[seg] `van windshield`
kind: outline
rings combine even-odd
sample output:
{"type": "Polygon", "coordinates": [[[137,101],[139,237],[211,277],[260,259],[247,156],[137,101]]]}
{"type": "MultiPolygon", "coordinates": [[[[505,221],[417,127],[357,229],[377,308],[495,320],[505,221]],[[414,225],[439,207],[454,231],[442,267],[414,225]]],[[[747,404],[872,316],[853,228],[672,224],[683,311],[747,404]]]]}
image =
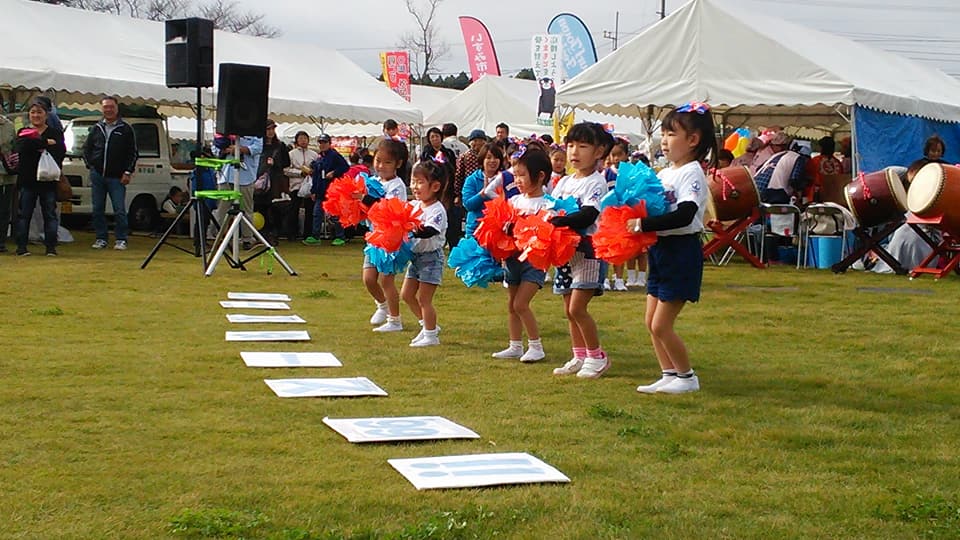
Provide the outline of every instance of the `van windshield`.
{"type": "Polygon", "coordinates": [[[89,132],[90,127],[97,123],[93,120],[87,120],[85,121],[71,121],[65,128],[64,137],[67,155],[73,157],[80,157],[83,153],[83,147],[89,132]]]}

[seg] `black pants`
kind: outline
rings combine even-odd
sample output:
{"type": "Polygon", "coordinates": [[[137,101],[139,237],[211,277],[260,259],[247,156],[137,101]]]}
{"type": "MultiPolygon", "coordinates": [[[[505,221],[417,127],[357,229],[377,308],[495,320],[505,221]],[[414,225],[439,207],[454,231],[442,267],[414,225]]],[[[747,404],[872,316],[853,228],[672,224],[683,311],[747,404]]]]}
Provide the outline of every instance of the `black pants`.
{"type": "Polygon", "coordinates": [[[450,249],[454,248],[464,236],[463,225],[464,211],[462,206],[452,205],[447,211],[448,226],[446,234],[446,240],[450,249]]]}

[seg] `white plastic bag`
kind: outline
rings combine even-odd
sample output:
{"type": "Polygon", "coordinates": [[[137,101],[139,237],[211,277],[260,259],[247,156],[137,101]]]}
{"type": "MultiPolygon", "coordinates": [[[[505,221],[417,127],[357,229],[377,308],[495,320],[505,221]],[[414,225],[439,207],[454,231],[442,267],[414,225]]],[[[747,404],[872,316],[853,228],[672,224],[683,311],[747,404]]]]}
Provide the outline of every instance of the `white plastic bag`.
{"type": "Polygon", "coordinates": [[[60,168],[51,154],[47,151],[43,150],[40,157],[37,170],[37,182],[54,182],[59,181],[61,174],[60,168]]]}
{"type": "Polygon", "coordinates": [[[312,177],[308,176],[304,178],[304,179],[297,193],[300,198],[309,198],[311,194],[312,186],[312,177]]]}

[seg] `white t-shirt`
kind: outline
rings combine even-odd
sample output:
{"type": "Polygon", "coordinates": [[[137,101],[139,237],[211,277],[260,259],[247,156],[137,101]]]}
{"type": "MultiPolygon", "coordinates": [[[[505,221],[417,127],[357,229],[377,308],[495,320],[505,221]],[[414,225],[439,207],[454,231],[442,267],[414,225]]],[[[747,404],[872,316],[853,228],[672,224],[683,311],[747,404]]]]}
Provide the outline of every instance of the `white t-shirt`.
{"type": "Polygon", "coordinates": [[[421,253],[434,251],[442,248],[446,240],[445,236],[448,225],[446,211],[444,207],[439,201],[435,201],[425,206],[422,201],[415,200],[408,203],[415,208],[419,208],[422,212],[420,220],[424,227],[429,227],[438,230],[440,234],[427,238],[413,238],[412,251],[415,253],[421,253]]]}
{"type": "Polygon", "coordinates": [[[395,178],[386,181],[380,180],[385,192],[384,198],[387,199],[397,198],[404,201],[407,201],[407,188],[402,179],[398,177],[393,177],[395,178]]]}
{"type": "Polygon", "coordinates": [[[660,236],[683,235],[700,233],[703,229],[703,218],[707,200],[709,194],[704,172],[699,162],[693,161],[677,168],[671,167],[664,168],[658,173],[658,177],[661,181],[668,206],[668,212],[672,212],[677,210],[679,203],[688,201],[693,202],[697,205],[697,211],[691,223],[684,227],[656,232],[660,236]]]}
{"type": "Polygon", "coordinates": [[[509,203],[517,210],[520,215],[530,215],[535,214],[542,209],[551,207],[552,203],[551,201],[546,200],[544,196],[534,197],[529,197],[524,194],[519,194],[510,198],[509,203]]]}
{"type": "MultiPolygon", "coordinates": [[[[599,209],[600,201],[608,191],[607,184],[603,174],[596,172],[585,178],[576,178],[572,175],[565,176],[558,181],[551,194],[554,198],[561,199],[569,197],[576,198],[581,208],[587,206],[591,206],[599,209]]],[[[585,229],[585,234],[591,235],[597,231],[596,221],[585,229]]]]}

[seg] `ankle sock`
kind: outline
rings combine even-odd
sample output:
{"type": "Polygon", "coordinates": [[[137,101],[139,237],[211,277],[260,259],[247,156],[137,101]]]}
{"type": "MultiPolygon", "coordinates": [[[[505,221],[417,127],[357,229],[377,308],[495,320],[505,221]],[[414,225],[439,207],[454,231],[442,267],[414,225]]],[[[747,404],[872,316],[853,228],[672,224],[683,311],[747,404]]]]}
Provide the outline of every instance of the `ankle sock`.
{"type": "Polygon", "coordinates": [[[387,322],[393,322],[400,323],[401,321],[401,317],[399,316],[393,317],[395,316],[388,315],[387,320],[387,322]]]}
{"type": "Polygon", "coordinates": [[[598,359],[602,359],[606,357],[605,353],[604,353],[603,349],[598,347],[597,349],[591,349],[593,350],[588,349],[586,352],[588,358],[598,359]]]}
{"type": "MultiPolygon", "coordinates": [[[[528,339],[528,348],[542,350],[542,343],[540,339],[528,339]]],[[[511,343],[511,347],[513,347],[514,343],[512,340],[511,343]]],[[[522,346],[522,342],[516,342],[517,343],[522,346]]]]}
{"type": "Polygon", "coordinates": [[[522,340],[510,340],[509,343],[509,349],[518,350],[522,350],[522,340]]]}
{"type": "Polygon", "coordinates": [[[572,347],[574,358],[584,360],[587,356],[587,349],[584,347],[572,347]]]}
{"type": "Polygon", "coordinates": [[[377,308],[378,309],[383,310],[387,310],[388,306],[387,302],[379,302],[375,301],[377,308]]]}
{"type": "Polygon", "coordinates": [[[680,373],[681,372],[676,372],[676,376],[679,378],[683,379],[687,379],[693,377],[695,373],[693,369],[692,368],[686,372],[680,373]]]}

